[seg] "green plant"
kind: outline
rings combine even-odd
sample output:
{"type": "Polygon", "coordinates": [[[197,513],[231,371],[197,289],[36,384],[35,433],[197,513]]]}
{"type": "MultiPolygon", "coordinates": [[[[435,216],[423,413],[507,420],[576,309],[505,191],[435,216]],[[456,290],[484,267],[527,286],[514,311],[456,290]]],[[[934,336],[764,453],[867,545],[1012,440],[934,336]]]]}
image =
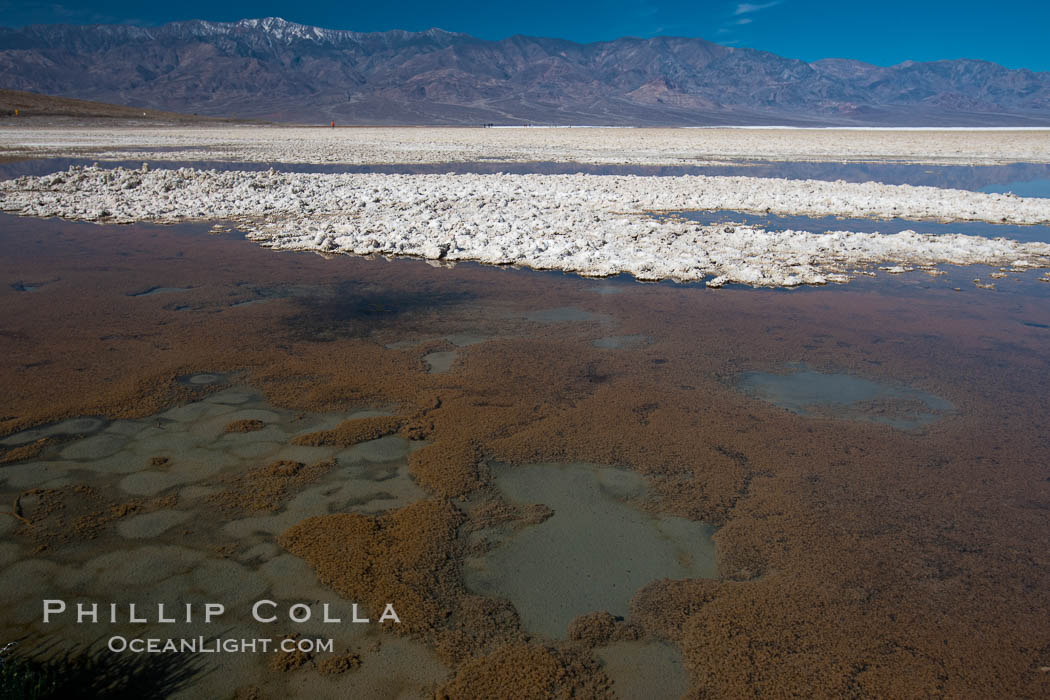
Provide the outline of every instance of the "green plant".
{"type": "Polygon", "coordinates": [[[57,681],[49,670],[29,660],[15,656],[9,652],[16,645],[12,642],[7,644],[0,652],[0,700],[36,700],[55,697],[58,685],[57,681]]]}

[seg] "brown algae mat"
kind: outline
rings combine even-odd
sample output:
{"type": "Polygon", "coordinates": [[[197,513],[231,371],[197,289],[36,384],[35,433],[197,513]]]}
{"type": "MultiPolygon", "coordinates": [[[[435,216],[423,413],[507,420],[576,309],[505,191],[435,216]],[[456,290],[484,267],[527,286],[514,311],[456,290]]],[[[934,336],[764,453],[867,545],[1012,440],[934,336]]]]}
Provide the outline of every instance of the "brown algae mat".
{"type": "MultiPolygon", "coordinates": [[[[166,563],[172,596],[195,575],[207,591],[238,598],[222,581],[241,581],[244,595],[279,591],[281,599],[360,603],[374,614],[393,601],[403,622],[337,634],[340,648],[332,655],[222,660],[224,673],[201,673],[181,689],[182,694],[251,697],[429,694],[441,697],[606,697],[631,693],[631,653],[681,667],[688,697],[921,695],[1045,697],[1050,691],[1050,567],[1045,541],[1050,497],[1046,362],[1050,319],[1036,283],[1002,281],[996,293],[915,275],[856,282],[848,288],[784,292],[636,284],[467,265],[439,269],[420,262],[274,253],[203,226],[100,226],[2,218],[0,373],[3,497],[18,517],[4,517],[3,565],[32,562],[41,597],[60,593],[50,574],[70,576],[101,556],[130,568],[139,556],[166,563]],[[575,619],[561,635],[535,632],[508,598],[479,593],[464,582],[463,567],[553,517],[547,504],[516,502],[497,486],[498,465],[587,464],[633,471],[648,487],[632,506],[656,518],[677,518],[713,527],[717,571],[706,577],[653,580],[632,595],[624,620],[594,612],[575,619]],[[95,440],[120,422],[142,421],[233,391],[262,413],[219,411],[208,421],[207,440],[243,441],[244,460],[209,472],[179,471],[182,448],[146,450],[125,474],[90,470],[117,442],[95,440]],[[880,404],[792,411],[738,386],[745,373],[788,375],[804,364],[806,371],[852,376],[943,400],[950,407],[911,429],[892,426],[899,408],[880,404]],[[318,495],[353,479],[376,484],[374,498],[318,495]],[[24,465],[59,463],[79,459],[83,466],[47,475],[24,465]],[[136,470],[194,477],[170,483],[142,476],[125,488],[136,470]],[[455,353],[436,373],[432,353],[455,353]],[[59,429],[66,420],[98,421],[59,429]]],[[[5,607],[0,628],[6,639],[40,632],[38,609],[5,607]]]]}

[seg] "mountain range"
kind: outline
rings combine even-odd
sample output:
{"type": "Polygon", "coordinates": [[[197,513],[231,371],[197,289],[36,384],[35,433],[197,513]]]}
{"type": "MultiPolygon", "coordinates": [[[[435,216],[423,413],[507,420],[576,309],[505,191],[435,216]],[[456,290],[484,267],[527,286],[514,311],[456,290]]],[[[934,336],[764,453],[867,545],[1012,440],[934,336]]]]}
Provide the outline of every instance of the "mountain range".
{"type": "Polygon", "coordinates": [[[965,59],[880,66],[839,58],[806,62],[748,48],[727,47],[703,39],[674,37],[630,38],[584,44],[559,39],[516,36],[494,42],[443,30],[362,33],[305,26],[274,17],[223,23],[193,20],[152,27],[117,25],[36,25],[17,29],[0,27],[0,87],[161,110],[309,123],[374,124],[524,124],[648,125],[1035,126],[1050,125],[1050,73],[1008,68],[989,62],[965,59]]]}

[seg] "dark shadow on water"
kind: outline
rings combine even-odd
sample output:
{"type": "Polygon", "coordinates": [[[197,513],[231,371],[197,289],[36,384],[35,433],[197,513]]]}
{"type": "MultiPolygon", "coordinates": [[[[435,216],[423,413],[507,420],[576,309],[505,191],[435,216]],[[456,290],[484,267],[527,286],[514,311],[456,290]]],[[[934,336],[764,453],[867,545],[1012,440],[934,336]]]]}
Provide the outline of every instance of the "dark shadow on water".
{"type": "Polygon", "coordinates": [[[36,292],[48,282],[40,283],[29,283],[19,280],[9,285],[11,289],[21,292],[36,292]]]}
{"type": "Polygon", "coordinates": [[[109,700],[146,700],[166,698],[186,688],[206,672],[205,665],[198,656],[173,653],[116,653],[109,650],[105,642],[100,640],[88,646],[67,646],[57,642],[21,644],[4,655],[0,695],[1,699],[30,698],[63,700],[73,698],[93,698],[109,700]]]}
{"type": "Polygon", "coordinates": [[[365,338],[378,328],[397,323],[405,316],[455,306],[472,300],[475,296],[465,291],[430,289],[426,285],[414,291],[365,289],[353,282],[345,282],[337,285],[333,296],[295,297],[292,302],[301,310],[287,319],[286,323],[294,339],[326,342],[344,338],[365,338]]]}
{"type": "Polygon", "coordinates": [[[173,293],[188,291],[191,287],[176,287],[152,286],[150,287],[139,291],[128,293],[127,296],[134,297],[153,296],[153,295],[173,293]]]}

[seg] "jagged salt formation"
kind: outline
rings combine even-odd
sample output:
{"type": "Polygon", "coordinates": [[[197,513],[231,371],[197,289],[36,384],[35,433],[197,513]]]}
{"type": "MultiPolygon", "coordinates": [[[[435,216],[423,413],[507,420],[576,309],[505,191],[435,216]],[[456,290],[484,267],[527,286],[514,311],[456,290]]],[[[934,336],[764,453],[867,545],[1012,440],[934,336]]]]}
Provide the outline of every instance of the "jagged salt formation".
{"type": "Polygon", "coordinates": [[[113,222],[239,219],[251,238],[271,248],[337,253],[403,255],[450,261],[472,260],[494,264],[512,264],[601,276],[627,272],[641,279],[710,280],[714,287],[729,281],[769,287],[846,281],[849,271],[879,263],[926,266],[942,263],[1050,267],[1050,245],[959,235],[776,232],[747,227],[704,226],[677,219],[655,220],[649,211],[732,209],[782,214],[925,218],[1034,224],[1050,222],[1050,200],[912,186],[734,177],[636,177],[571,175],[430,175],[310,174],[226,171],[72,168],[67,172],[0,182],[0,209],[18,214],[113,222]]]}

